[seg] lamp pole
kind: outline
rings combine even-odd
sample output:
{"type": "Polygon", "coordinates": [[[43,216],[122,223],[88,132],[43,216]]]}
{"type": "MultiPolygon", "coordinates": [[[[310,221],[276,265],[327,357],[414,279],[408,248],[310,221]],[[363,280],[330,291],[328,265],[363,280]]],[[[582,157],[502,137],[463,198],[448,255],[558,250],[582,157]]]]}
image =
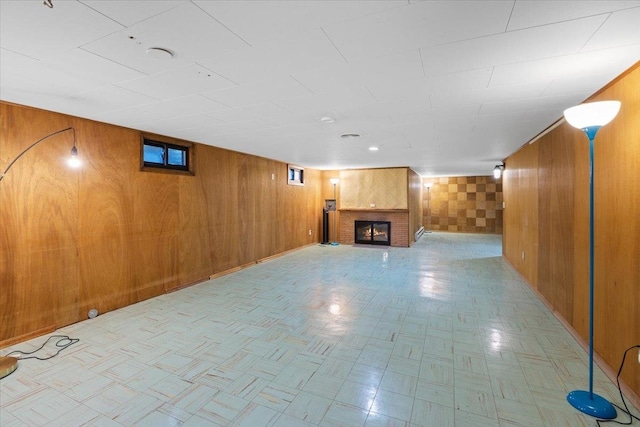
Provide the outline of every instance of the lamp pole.
{"type": "Polygon", "coordinates": [[[427,189],[427,227],[425,231],[425,233],[431,233],[430,228],[430,188],[432,187],[433,183],[429,182],[431,183],[425,183],[424,185],[427,189]]]}
{"type": "Polygon", "coordinates": [[[593,392],[593,346],[594,324],[594,188],[594,140],[599,129],[614,119],[620,108],[620,101],[602,101],[579,105],[565,110],[564,115],[569,124],[583,131],[589,140],[589,233],[590,237],[589,244],[589,391],[573,390],[567,396],[567,401],[575,408],[586,414],[602,419],[611,419],[616,418],[617,414],[615,407],[607,400],[593,392]]]}
{"type": "Polygon", "coordinates": [[[331,245],[336,246],[339,244],[337,240],[337,198],[336,187],[339,182],[339,178],[333,178],[329,180],[333,184],[334,194],[335,207],[334,214],[334,239],[331,243],[331,245]]]}

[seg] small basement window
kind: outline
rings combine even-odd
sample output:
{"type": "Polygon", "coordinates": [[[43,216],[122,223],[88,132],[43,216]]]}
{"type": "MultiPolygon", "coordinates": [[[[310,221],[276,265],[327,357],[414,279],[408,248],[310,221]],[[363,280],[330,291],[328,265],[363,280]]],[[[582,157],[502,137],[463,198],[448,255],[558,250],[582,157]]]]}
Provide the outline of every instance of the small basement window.
{"type": "Polygon", "coordinates": [[[174,141],[167,141],[162,138],[152,138],[142,137],[142,170],[149,168],[171,171],[191,173],[191,144],[174,141]]]}
{"type": "Polygon", "coordinates": [[[299,166],[288,165],[288,185],[304,185],[304,168],[298,167],[299,166]]]}

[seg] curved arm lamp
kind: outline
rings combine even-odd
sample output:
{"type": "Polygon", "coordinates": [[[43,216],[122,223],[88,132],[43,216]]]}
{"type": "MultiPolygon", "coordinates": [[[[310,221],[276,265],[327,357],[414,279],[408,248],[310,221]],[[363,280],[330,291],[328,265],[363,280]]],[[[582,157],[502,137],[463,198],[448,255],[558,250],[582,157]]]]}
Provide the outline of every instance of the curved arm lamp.
{"type": "Polygon", "coordinates": [[[593,392],[593,361],[594,299],[594,164],[594,139],[599,129],[614,119],[620,108],[620,101],[603,101],[582,104],[568,109],[564,111],[564,117],[569,124],[584,131],[590,142],[589,154],[590,176],[590,198],[589,213],[590,217],[589,228],[590,237],[589,250],[590,254],[589,265],[589,391],[575,390],[566,395],[568,402],[574,407],[584,413],[602,419],[611,419],[616,418],[617,414],[616,410],[610,402],[593,392]]]}
{"type": "Polygon", "coordinates": [[[501,176],[505,168],[505,166],[503,162],[502,164],[498,165],[495,166],[493,170],[493,175],[495,179],[499,179],[501,176]]]}
{"type": "MultiPolygon", "coordinates": [[[[71,150],[71,156],[68,160],[68,164],[72,167],[77,167],[81,164],[78,158],[78,151],[76,145],[76,139],[75,128],[70,127],[52,133],[47,135],[33,143],[16,156],[7,166],[0,176],[0,183],[10,169],[23,155],[36,146],[47,139],[58,134],[71,130],[73,131],[73,146],[71,150]]],[[[10,374],[16,370],[18,366],[18,358],[6,356],[0,356],[0,379],[10,374]]]]}
{"type": "Polygon", "coordinates": [[[33,148],[45,140],[58,134],[71,130],[73,131],[73,146],[71,150],[71,154],[68,160],[68,165],[74,168],[80,166],[80,161],[78,158],[78,151],[76,145],[76,137],[75,128],[69,127],[64,129],[54,132],[43,137],[38,140],[29,146],[16,156],[8,165],[4,171],[0,175],[0,181],[1,181],[13,165],[25,154],[33,148]]]}
{"type": "Polygon", "coordinates": [[[336,209],[334,212],[334,241],[331,242],[330,245],[335,246],[340,245],[337,241],[337,206],[336,191],[336,187],[340,180],[337,178],[331,178],[330,181],[332,185],[333,183],[334,193],[334,200],[336,200],[336,209]]]}

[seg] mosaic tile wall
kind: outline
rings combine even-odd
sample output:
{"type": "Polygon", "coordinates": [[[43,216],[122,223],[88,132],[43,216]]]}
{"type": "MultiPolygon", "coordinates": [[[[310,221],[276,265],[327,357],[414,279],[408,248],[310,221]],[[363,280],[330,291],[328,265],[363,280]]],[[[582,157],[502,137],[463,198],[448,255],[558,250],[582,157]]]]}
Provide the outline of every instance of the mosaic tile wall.
{"type": "Polygon", "coordinates": [[[459,232],[492,233],[501,234],[503,230],[503,203],[502,179],[496,179],[492,176],[478,176],[476,177],[456,177],[424,178],[423,183],[432,182],[432,187],[428,190],[424,187],[423,194],[423,225],[426,230],[459,232]]]}

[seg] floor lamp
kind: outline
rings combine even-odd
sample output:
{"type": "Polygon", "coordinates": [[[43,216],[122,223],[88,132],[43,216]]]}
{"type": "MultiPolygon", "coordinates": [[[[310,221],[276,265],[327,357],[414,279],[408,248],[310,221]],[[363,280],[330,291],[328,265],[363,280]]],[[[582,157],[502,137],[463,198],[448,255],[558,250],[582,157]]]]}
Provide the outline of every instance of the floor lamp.
{"type": "Polygon", "coordinates": [[[336,187],[340,180],[337,178],[331,178],[330,181],[332,185],[333,183],[334,195],[334,199],[336,202],[336,208],[334,211],[334,240],[330,243],[332,246],[336,246],[340,244],[337,241],[337,204],[336,191],[336,187]]]}
{"type": "Polygon", "coordinates": [[[602,419],[614,419],[617,415],[616,409],[609,401],[593,392],[593,345],[594,315],[594,139],[599,129],[614,119],[620,108],[620,101],[603,101],[582,104],[568,109],[564,111],[564,117],[570,125],[583,131],[589,139],[589,154],[590,176],[589,190],[590,194],[589,201],[589,213],[590,217],[589,226],[590,241],[589,246],[590,257],[589,262],[589,391],[575,390],[566,395],[568,402],[574,407],[584,413],[602,419]]]}
{"type": "Polygon", "coordinates": [[[427,189],[427,226],[424,232],[427,233],[431,233],[430,228],[430,189],[434,183],[430,182],[429,183],[425,183],[424,185],[427,189]]]}
{"type": "MultiPolygon", "coordinates": [[[[51,137],[70,130],[73,131],[73,146],[71,150],[71,156],[68,161],[68,164],[72,167],[78,167],[80,163],[78,157],[78,151],[76,145],[76,137],[75,128],[69,127],[64,129],[53,132],[43,137],[31,144],[16,156],[8,165],[0,175],[0,182],[1,182],[14,164],[24,155],[37,145],[51,137]]],[[[0,379],[10,374],[16,370],[18,366],[18,358],[6,356],[0,356],[0,379]]]]}

